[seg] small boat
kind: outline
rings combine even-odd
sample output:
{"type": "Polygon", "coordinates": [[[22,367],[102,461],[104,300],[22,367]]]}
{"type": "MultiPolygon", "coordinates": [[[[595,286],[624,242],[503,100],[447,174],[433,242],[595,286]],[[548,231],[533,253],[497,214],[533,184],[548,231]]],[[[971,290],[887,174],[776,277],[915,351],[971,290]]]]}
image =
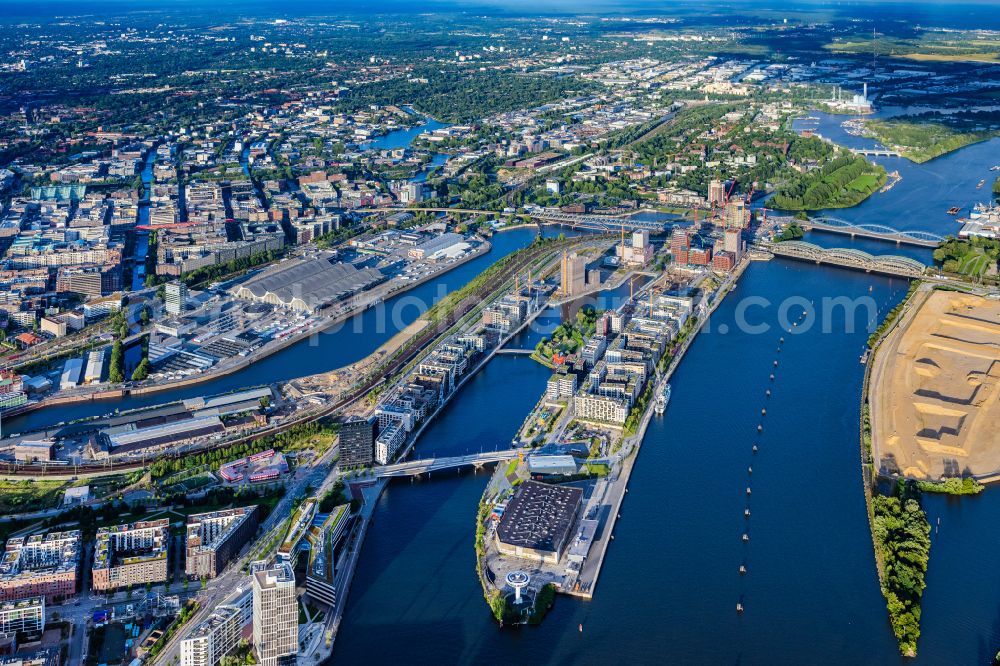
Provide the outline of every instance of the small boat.
{"type": "Polygon", "coordinates": [[[749,542],[749,535],[746,533],[744,533],[742,537],[743,542],[745,543],[749,542]]]}
{"type": "Polygon", "coordinates": [[[774,367],[777,367],[778,365],[778,361],[776,360],[775,359],[773,363],[774,367]]]}
{"type": "Polygon", "coordinates": [[[959,206],[953,206],[947,210],[947,214],[952,215],[957,215],[961,209],[959,206]]]}
{"type": "Polygon", "coordinates": [[[743,614],[744,610],[743,606],[741,603],[737,603],[736,607],[737,613],[743,614]]]}
{"type": "Polygon", "coordinates": [[[750,487],[747,487],[746,489],[746,493],[748,496],[751,495],[752,491],[750,487]]]}
{"type": "Polygon", "coordinates": [[[765,394],[767,398],[771,396],[771,392],[770,389],[767,389],[765,394]]]}
{"type": "Polygon", "coordinates": [[[752,474],[752,466],[750,467],[748,467],[748,474],[752,474]]]}
{"type": "Polygon", "coordinates": [[[770,380],[773,381],[774,379],[775,378],[773,372],[770,376],[770,380]]]}
{"type": "Polygon", "coordinates": [[[762,432],[762,424],[758,424],[757,429],[758,432],[762,432]]]}
{"type": "Polygon", "coordinates": [[[980,189],[984,186],[985,182],[985,179],[981,180],[980,180],[976,187],[976,189],[980,189]]]}
{"type": "Polygon", "coordinates": [[[766,408],[762,408],[761,412],[762,416],[766,416],[767,413],[766,408]]]}
{"type": "Polygon", "coordinates": [[[580,623],[579,626],[579,631],[581,634],[583,630],[582,627],[582,623],[580,623]]]}
{"type": "Polygon", "coordinates": [[[751,514],[750,509],[748,508],[744,511],[745,518],[749,518],[751,514]]]}
{"type": "Polygon", "coordinates": [[[741,575],[746,575],[747,571],[745,566],[743,565],[741,565],[739,569],[740,576],[741,575]]]}

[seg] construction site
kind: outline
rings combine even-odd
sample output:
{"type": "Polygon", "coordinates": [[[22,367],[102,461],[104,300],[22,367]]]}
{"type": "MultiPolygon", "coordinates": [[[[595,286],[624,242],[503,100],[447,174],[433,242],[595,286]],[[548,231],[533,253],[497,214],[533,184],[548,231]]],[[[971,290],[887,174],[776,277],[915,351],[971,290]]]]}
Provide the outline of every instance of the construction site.
{"type": "Polygon", "coordinates": [[[925,480],[967,476],[990,481],[1000,474],[1000,410],[1000,301],[958,292],[937,290],[919,292],[914,307],[904,317],[899,327],[888,336],[876,356],[870,393],[873,454],[882,474],[925,480]]]}

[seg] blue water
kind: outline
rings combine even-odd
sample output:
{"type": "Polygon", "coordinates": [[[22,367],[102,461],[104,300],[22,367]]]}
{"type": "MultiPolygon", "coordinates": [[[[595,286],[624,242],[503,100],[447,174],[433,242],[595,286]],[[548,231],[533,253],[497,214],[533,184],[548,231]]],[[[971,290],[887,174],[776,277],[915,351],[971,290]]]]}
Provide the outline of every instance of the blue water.
{"type": "Polygon", "coordinates": [[[390,150],[398,148],[409,147],[413,140],[422,133],[436,130],[447,126],[446,124],[427,118],[423,123],[415,126],[392,131],[360,146],[363,150],[390,150]]]}
{"type": "MultiPolygon", "coordinates": [[[[673,380],[673,398],[664,417],[654,420],[646,436],[593,602],[560,598],[541,628],[498,630],[483,600],[474,567],[474,516],[486,477],[468,474],[393,484],[382,498],[369,531],[336,644],[333,661],[390,663],[402,659],[424,663],[696,663],[830,663],[895,663],[898,659],[875,572],[860,477],[857,418],[863,368],[857,360],[867,334],[868,312],[851,317],[852,334],[842,310],[830,317],[830,334],[817,324],[802,334],[787,334],[783,352],[776,354],[781,301],[792,296],[821,305],[823,296],[870,297],[882,311],[897,303],[906,287],[905,281],[779,260],[752,266],[693,345],[673,380]],[[738,333],[739,303],[748,296],[765,296],[773,306],[755,310],[751,324],[768,324],[772,330],[760,334],[738,333]],[[750,547],[741,542],[746,484],[753,485],[750,547]],[[750,453],[763,404],[769,407],[759,455],[750,453]],[[781,359],[774,384],[767,379],[775,356],[781,359]],[[733,609],[741,598],[748,611],[739,617],[733,609]],[[736,569],[745,562],[751,574],[741,579],[736,569]]],[[[426,431],[415,455],[448,454],[506,445],[543,389],[547,372],[535,370],[525,358],[497,357],[480,378],[466,386],[446,413],[426,431]]],[[[964,664],[976,653],[974,636],[989,632],[990,613],[985,623],[968,623],[947,647],[964,664]]],[[[922,661],[937,664],[935,647],[921,644],[922,661]]]]}
{"type": "MultiPolygon", "coordinates": [[[[149,218],[149,201],[153,179],[153,168],[156,157],[155,150],[151,150],[144,161],[140,175],[144,188],[143,196],[138,205],[138,225],[148,224],[149,218]]],[[[131,291],[140,291],[144,287],[145,271],[140,271],[140,267],[144,266],[148,252],[148,231],[136,232],[136,242],[134,254],[134,266],[132,277],[131,291]]]]}
{"type": "MultiPolygon", "coordinates": [[[[887,171],[899,171],[903,180],[886,193],[876,193],[855,208],[822,211],[825,214],[859,224],[880,224],[902,230],[921,230],[944,236],[956,234],[961,226],[957,218],[967,215],[974,203],[990,201],[991,185],[996,174],[989,169],[1000,162],[1000,138],[989,141],[972,145],[922,164],[916,164],[902,157],[881,157],[869,159],[885,167],[887,171]],[[948,215],[946,210],[957,205],[963,209],[958,216],[948,215]],[[987,181],[982,188],[976,188],[980,180],[987,181]]],[[[853,148],[867,148],[879,145],[873,139],[848,135],[839,124],[848,118],[814,111],[810,115],[821,119],[817,122],[795,121],[795,129],[817,128],[820,133],[839,144],[853,148]]]]}

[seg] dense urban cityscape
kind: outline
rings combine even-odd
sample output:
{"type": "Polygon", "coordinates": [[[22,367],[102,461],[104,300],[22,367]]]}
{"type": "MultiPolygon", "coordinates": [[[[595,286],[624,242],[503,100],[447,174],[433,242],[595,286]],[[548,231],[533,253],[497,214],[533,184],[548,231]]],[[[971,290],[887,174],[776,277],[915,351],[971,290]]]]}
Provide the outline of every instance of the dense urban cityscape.
{"type": "Polygon", "coordinates": [[[708,3],[465,3],[442,0],[427,6],[233,6],[5,5],[0,17],[0,598],[0,666],[267,666],[401,660],[419,663],[610,663],[1000,663],[1000,583],[993,577],[1000,460],[1000,26],[990,2],[708,3]]]}

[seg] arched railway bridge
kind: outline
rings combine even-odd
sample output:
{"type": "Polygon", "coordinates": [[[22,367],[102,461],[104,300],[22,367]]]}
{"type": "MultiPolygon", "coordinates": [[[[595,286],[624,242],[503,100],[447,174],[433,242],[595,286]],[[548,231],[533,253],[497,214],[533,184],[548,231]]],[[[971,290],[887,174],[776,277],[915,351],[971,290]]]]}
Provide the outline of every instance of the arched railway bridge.
{"type": "Polygon", "coordinates": [[[888,226],[877,224],[857,224],[836,217],[822,216],[799,223],[803,228],[858,237],[870,238],[894,242],[898,245],[903,244],[925,247],[936,247],[945,241],[943,236],[923,231],[901,231],[888,226]]]}
{"type": "Polygon", "coordinates": [[[809,261],[847,267],[871,272],[910,278],[919,278],[925,274],[926,266],[911,258],[895,255],[881,255],[875,256],[859,250],[850,248],[824,248],[802,241],[787,241],[760,246],[776,255],[809,261]]]}

